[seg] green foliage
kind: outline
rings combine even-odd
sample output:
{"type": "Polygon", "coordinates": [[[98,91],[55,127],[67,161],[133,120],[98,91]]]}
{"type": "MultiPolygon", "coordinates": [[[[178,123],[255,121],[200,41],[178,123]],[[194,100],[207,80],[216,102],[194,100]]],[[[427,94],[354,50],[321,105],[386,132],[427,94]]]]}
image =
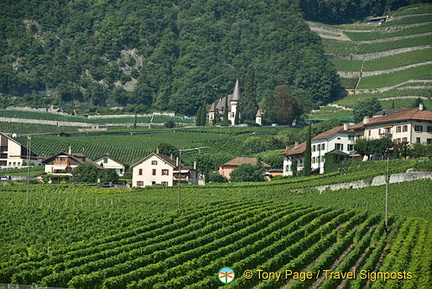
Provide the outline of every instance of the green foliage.
{"type": "Polygon", "coordinates": [[[258,182],[265,181],[264,177],[264,173],[265,171],[262,165],[258,164],[254,165],[248,164],[243,164],[238,167],[238,168],[231,172],[230,177],[230,181],[235,182],[258,182]]]}
{"type": "Polygon", "coordinates": [[[278,123],[283,124],[292,124],[293,121],[298,119],[302,115],[302,111],[296,98],[292,94],[288,86],[286,85],[276,86],[274,93],[274,101],[275,101],[274,105],[277,112],[278,123]]]}
{"type": "Polygon", "coordinates": [[[82,163],[77,166],[72,172],[73,175],[72,180],[73,182],[82,183],[92,183],[96,182],[99,174],[99,170],[97,168],[94,163],[89,162],[85,162],[87,163],[82,163]]]}
{"type": "Polygon", "coordinates": [[[292,176],[295,177],[297,176],[298,172],[298,168],[297,159],[294,159],[291,165],[292,176]]]}
{"type": "Polygon", "coordinates": [[[361,155],[372,155],[377,154],[383,156],[384,154],[388,153],[389,149],[393,147],[395,145],[394,144],[391,139],[387,138],[373,139],[370,140],[365,138],[362,138],[356,141],[356,143],[355,148],[357,153],[361,155]]]}
{"type": "Polygon", "coordinates": [[[220,174],[216,171],[217,172],[212,172],[208,174],[208,177],[207,181],[209,182],[220,183],[228,183],[228,179],[224,176],[220,174]]]}
{"type": "Polygon", "coordinates": [[[255,118],[258,108],[256,97],[256,92],[255,75],[254,68],[251,64],[248,68],[245,79],[245,84],[240,106],[240,110],[241,118],[243,122],[248,120],[255,122],[255,118]]]}
{"type": "Polygon", "coordinates": [[[357,123],[363,121],[364,116],[371,117],[372,117],[374,113],[379,111],[383,109],[382,108],[381,104],[377,98],[371,98],[371,99],[364,101],[360,102],[355,106],[353,110],[354,120],[357,123]]]}
{"type": "Polygon", "coordinates": [[[421,161],[417,162],[415,166],[414,167],[415,170],[420,171],[425,171],[432,172],[432,161],[429,160],[431,159],[424,159],[421,161]]]}
{"type": "Polygon", "coordinates": [[[179,149],[173,145],[168,143],[160,143],[157,148],[160,154],[170,157],[172,154],[173,158],[179,157],[179,149]]]}
{"type": "Polygon", "coordinates": [[[108,183],[116,183],[118,180],[118,176],[115,170],[116,169],[102,169],[104,170],[99,170],[97,178],[101,181],[99,182],[103,184],[108,183]]]}

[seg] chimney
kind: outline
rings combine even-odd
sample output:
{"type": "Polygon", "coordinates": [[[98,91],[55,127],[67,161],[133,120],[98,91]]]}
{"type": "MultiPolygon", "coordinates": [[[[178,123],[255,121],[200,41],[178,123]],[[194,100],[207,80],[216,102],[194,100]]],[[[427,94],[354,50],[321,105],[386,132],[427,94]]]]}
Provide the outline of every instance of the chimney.
{"type": "Polygon", "coordinates": [[[368,124],[369,122],[369,117],[367,116],[365,116],[363,120],[363,124],[368,124]]]}
{"type": "Polygon", "coordinates": [[[343,130],[346,131],[348,130],[349,126],[349,124],[348,123],[344,123],[343,126],[343,130]]]}
{"type": "Polygon", "coordinates": [[[157,146],[156,153],[157,154],[159,154],[159,148],[157,146]]]}
{"type": "Polygon", "coordinates": [[[422,111],[424,110],[424,106],[423,103],[420,103],[419,106],[419,110],[422,111]]]}
{"type": "Polygon", "coordinates": [[[196,170],[197,168],[197,163],[198,162],[194,161],[193,169],[196,170]]]}
{"type": "Polygon", "coordinates": [[[297,149],[299,145],[298,141],[295,141],[295,143],[294,148],[297,149]]]}
{"type": "Polygon", "coordinates": [[[72,150],[70,145],[68,149],[68,154],[71,155],[72,154],[72,150]]]}

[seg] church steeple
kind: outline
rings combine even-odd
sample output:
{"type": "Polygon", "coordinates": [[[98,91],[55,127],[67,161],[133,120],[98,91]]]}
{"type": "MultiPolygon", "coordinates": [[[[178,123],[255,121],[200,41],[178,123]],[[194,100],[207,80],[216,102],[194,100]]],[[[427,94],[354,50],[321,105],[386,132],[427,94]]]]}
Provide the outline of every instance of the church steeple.
{"type": "Polygon", "coordinates": [[[239,85],[239,81],[237,78],[236,82],[233,92],[231,101],[238,101],[236,102],[240,101],[241,97],[240,87],[239,85]]]}

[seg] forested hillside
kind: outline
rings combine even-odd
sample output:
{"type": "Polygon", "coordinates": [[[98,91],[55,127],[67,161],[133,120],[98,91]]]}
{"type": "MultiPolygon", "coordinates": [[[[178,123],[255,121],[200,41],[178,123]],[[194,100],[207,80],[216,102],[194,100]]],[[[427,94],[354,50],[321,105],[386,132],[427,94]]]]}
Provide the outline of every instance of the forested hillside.
{"type": "Polygon", "coordinates": [[[407,1],[385,1],[357,0],[360,10],[348,17],[343,7],[338,10],[328,1],[301,1],[300,5],[293,0],[252,1],[204,0],[199,1],[181,0],[167,1],[105,0],[5,0],[0,3],[0,98],[3,108],[9,104],[38,106],[55,105],[80,107],[99,106],[126,106],[130,111],[143,112],[150,109],[174,111],[192,115],[204,102],[208,104],[232,91],[236,78],[243,85],[247,67],[254,66],[257,102],[271,96],[277,85],[288,85],[307,110],[314,106],[335,100],[339,94],[339,79],[333,66],[324,56],[324,51],[319,37],[310,31],[302,17],[317,18],[331,10],[330,18],[339,15],[334,21],[346,20],[383,10],[382,2],[398,5],[407,1]]]}

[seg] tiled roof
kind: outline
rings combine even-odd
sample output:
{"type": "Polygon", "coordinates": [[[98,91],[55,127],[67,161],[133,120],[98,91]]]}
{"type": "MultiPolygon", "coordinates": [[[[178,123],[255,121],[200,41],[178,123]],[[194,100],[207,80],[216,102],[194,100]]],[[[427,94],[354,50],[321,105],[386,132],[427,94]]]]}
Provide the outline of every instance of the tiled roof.
{"type": "MultiPolygon", "coordinates": [[[[257,160],[258,159],[254,158],[238,157],[236,158],[231,160],[223,164],[222,166],[239,166],[243,164],[250,164],[254,165],[257,164],[257,160]]],[[[269,168],[272,167],[268,164],[264,162],[261,162],[265,168],[269,168]]]]}
{"type": "Polygon", "coordinates": [[[339,133],[353,133],[353,131],[350,127],[348,130],[344,130],[344,126],[339,126],[332,129],[326,131],[312,138],[312,141],[324,139],[328,139],[330,137],[339,133]]]}
{"type": "Polygon", "coordinates": [[[417,108],[407,110],[399,111],[383,116],[373,117],[369,118],[369,122],[367,123],[361,122],[355,125],[353,128],[356,129],[378,124],[382,124],[400,121],[417,120],[421,120],[432,121],[432,112],[427,110],[421,110],[417,108]]]}
{"type": "Polygon", "coordinates": [[[294,155],[303,154],[305,152],[306,148],[306,142],[304,142],[299,144],[296,146],[298,147],[294,146],[284,152],[280,153],[280,155],[294,155]]]}

